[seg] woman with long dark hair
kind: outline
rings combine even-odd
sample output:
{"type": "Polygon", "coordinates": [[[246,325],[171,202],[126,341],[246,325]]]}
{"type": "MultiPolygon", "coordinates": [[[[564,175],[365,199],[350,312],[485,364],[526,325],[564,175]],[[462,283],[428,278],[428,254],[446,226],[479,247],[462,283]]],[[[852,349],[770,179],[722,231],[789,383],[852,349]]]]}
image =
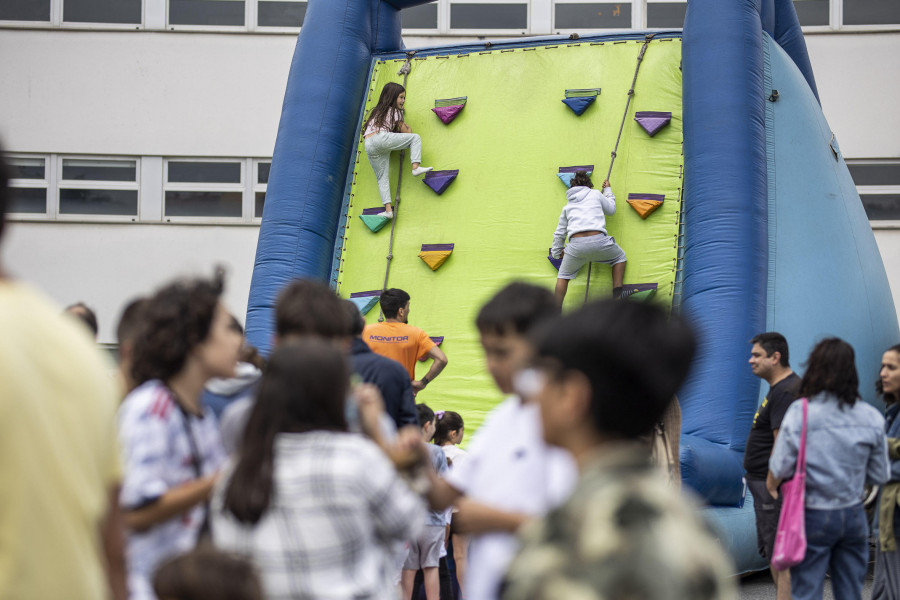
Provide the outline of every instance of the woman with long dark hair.
{"type": "Polygon", "coordinates": [[[794,600],[822,599],[826,573],[830,571],[835,600],[860,600],[868,561],[868,525],[863,504],[865,484],[882,484],[888,476],[884,420],[877,410],[860,400],[854,349],[839,338],[827,338],[818,343],[810,354],[799,392],[802,398],[791,405],[783,420],[769,464],[767,488],[776,499],[780,483],[794,474],[801,435],[804,409],[807,403],[805,519],[807,548],[804,560],[791,569],[791,589],[794,600]]]}
{"type": "Polygon", "coordinates": [[[206,506],[218,472],[226,458],[215,417],[199,400],[205,384],[211,377],[233,377],[242,338],[231,327],[231,317],[220,301],[224,277],[219,271],[213,279],[191,279],[176,282],[163,288],[146,301],[135,338],[133,352],[132,375],[137,386],[125,399],[119,411],[119,436],[124,459],[124,479],[120,499],[127,527],[127,554],[131,600],[156,599],[149,581],[159,563],[170,556],[192,549],[196,545],[208,518],[206,506]]]}
{"type": "Polygon", "coordinates": [[[376,445],[361,435],[348,433],[345,415],[349,378],[348,367],[340,348],[320,340],[306,340],[281,346],[271,355],[234,464],[213,496],[212,529],[216,546],[250,556],[259,568],[267,599],[395,599],[396,585],[388,567],[389,544],[413,538],[424,521],[424,504],[400,479],[388,459],[376,445]]]}
{"type": "Polygon", "coordinates": [[[876,390],[886,404],[885,416],[890,462],[890,478],[880,492],[873,529],[877,536],[875,560],[875,571],[872,600],[900,600],[900,552],[897,548],[897,541],[900,536],[900,515],[897,510],[900,499],[900,431],[900,419],[897,418],[900,413],[900,343],[887,349],[883,354],[876,390]]]}

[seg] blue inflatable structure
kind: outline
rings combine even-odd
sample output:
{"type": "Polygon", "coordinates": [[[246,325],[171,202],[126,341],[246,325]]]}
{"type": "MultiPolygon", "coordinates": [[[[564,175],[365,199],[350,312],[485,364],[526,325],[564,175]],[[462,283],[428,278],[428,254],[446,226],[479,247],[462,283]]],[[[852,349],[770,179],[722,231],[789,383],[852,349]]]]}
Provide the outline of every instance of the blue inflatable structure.
{"type": "MultiPolygon", "coordinates": [[[[876,376],[882,350],[900,340],[894,304],[874,237],[836,140],[823,115],[800,27],[791,0],[690,0],[683,33],[683,103],[685,168],[683,270],[677,307],[695,323],[702,339],[699,359],[680,395],[683,410],[682,467],[684,480],[710,503],[709,515],[721,525],[723,541],[741,572],[765,567],[758,555],[751,498],[743,494],[743,448],[763,388],[747,366],[750,337],[762,331],[779,330],[791,341],[794,368],[802,371],[802,361],[817,340],[827,335],[841,336],[855,347],[865,400],[874,401],[874,392],[864,383],[876,376]]],[[[311,0],[294,55],[275,147],[248,306],[247,333],[251,343],[266,351],[271,345],[274,300],[283,285],[297,276],[330,281],[351,158],[357,146],[357,127],[367,93],[373,54],[402,50],[400,17],[402,9],[423,4],[428,0],[311,0]]],[[[527,44],[521,40],[499,44],[527,44]]]]}

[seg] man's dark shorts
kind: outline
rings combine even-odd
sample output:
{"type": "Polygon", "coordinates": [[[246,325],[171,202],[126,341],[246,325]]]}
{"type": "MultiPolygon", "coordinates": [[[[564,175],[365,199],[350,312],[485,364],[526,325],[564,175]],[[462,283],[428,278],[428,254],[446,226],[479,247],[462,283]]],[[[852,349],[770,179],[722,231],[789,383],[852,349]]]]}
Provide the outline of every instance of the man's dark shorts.
{"type": "Polygon", "coordinates": [[[748,479],[747,484],[753,498],[756,523],[758,546],[759,554],[768,561],[771,561],[782,502],[781,497],[776,500],[772,498],[767,489],[765,480],[752,480],[748,479]]]}

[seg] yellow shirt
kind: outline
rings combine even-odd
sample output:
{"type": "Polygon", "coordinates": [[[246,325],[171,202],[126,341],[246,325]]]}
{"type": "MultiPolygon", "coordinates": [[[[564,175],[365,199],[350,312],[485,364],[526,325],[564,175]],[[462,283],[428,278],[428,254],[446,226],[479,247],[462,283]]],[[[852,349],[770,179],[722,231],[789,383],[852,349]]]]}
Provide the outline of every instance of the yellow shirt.
{"type": "Polygon", "coordinates": [[[388,321],[366,326],[363,333],[362,338],[369,346],[373,352],[397,361],[407,369],[411,379],[415,379],[415,365],[417,360],[424,358],[435,344],[423,330],[404,323],[388,321]]]}
{"type": "Polygon", "coordinates": [[[60,310],[27,285],[0,278],[0,598],[21,600],[102,599],[108,596],[99,528],[107,509],[110,488],[121,479],[116,440],[117,387],[107,372],[111,367],[79,325],[60,315],[60,310]]]}

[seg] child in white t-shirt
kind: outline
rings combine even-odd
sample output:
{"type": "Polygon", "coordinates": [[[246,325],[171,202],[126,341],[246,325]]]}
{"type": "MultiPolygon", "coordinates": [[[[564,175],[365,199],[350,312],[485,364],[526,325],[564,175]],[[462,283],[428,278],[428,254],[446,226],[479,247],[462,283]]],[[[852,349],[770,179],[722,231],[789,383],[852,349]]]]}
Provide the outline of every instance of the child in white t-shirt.
{"type": "MultiPolygon", "coordinates": [[[[467,460],[468,453],[459,447],[464,435],[464,423],[460,414],[453,411],[436,411],[434,444],[442,448],[447,460],[450,471],[467,460]]],[[[447,539],[450,543],[448,549],[452,547],[456,576],[462,597],[465,597],[465,573],[467,565],[468,536],[452,531],[452,516],[448,521],[448,530],[447,539]]],[[[453,513],[457,512],[454,508],[453,513]]]]}

